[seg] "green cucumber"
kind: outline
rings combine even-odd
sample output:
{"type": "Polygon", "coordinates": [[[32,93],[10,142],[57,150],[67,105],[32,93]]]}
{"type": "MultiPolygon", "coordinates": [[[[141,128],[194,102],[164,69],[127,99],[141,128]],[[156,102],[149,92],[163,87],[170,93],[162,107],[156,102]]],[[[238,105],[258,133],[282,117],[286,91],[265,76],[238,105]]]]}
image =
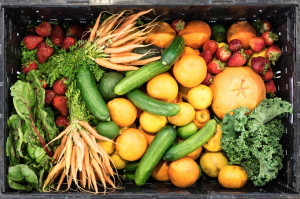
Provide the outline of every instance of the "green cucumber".
{"type": "Polygon", "coordinates": [[[141,160],[135,173],[135,183],[139,186],[144,185],[147,181],[150,176],[152,171],[161,159],[162,158],[164,154],[172,144],[174,141],[176,137],[176,130],[170,125],[168,125],[164,127],[158,132],[148,148],[147,149],[141,160]]]}
{"type": "Polygon", "coordinates": [[[141,47],[137,48],[134,48],[131,52],[139,54],[145,54],[147,55],[145,55],[139,60],[143,60],[158,56],[162,55],[161,54],[161,50],[163,50],[159,47],[154,45],[150,45],[150,46],[141,47]],[[146,53],[148,52],[152,52],[147,54],[146,53]]]}
{"type": "Polygon", "coordinates": [[[129,173],[135,172],[137,168],[140,161],[141,160],[137,160],[135,161],[127,162],[126,166],[125,167],[125,171],[129,173]]]}
{"type": "Polygon", "coordinates": [[[197,132],[190,137],[183,141],[177,144],[172,147],[166,152],[164,156],[164,160],[169,161],[174,161],[186,156],[187,155],[191,153],[206,143],[214,134],[216,130],[217,124],[215,120],[211,119],[197,132]]]}
{"type": "Polygon", "coordinates": [[[171,43],[164,51],[161,56],[161,63],[166,66],[167,65],[173,65],[180,57],[184,49],[185,45],[185,41],[183,37],[181,36],[176,36],[171,43]]]}
{"type": "Polygon", "coordinates": [[[129,76],[130,74],[134,72],[133,69],[132,71],[128,71],[125,73],[125,77],[129,76]]]}
{"type": "Polygon", "coordinates": [[[117,95],[123,95],[132,90],[135,88],[139,88],[141,86],[146,82],[156,76],[165,72],[169,70],[172,66],[166,66],[162,65],[160,60],[157,61],[153,62],[152,62],[146,65],[131,73],[123,79],[115,86],[114,91],[117,95]]]}
{"type": "Polygon", "coordinates": [[[134,89],[130,91],[127,94],[128,99],[137,107],[144,111],[157,115],[166,116],[173,116],[179,113],[180,109],[180,106],[174,103],[170,103],[157,100],[147,95],[138,89],[134,89]]]}
{"type": "Polygon", "coordinates": [[[198,129],[196,125],[192,122],[190,122],[190,123],[183,126],[177,128],[177,132],[178,136],[179,137],[183,139],[186,139],[191,136],[195,133],[196,133],[198,129]]]}
{"type": "Polygon", "coordinates": [[[90,111],[96,118],[97,120],[102,121],[110,121],[109,110],[100,93],[97,87],[94,75],[93,74],[90,70],[89,68],[85,68],[81,66],[80,66],[77,73],[76,79],[77,81],[77,85],[80,91],[81,96],[86,106],[90,111]]]}
{"type": "Polygon", "coordinates": [[[135,173],[132,173],[124,172],[124,176],[126,179],[134,181],[135,179],[135,173]]]}

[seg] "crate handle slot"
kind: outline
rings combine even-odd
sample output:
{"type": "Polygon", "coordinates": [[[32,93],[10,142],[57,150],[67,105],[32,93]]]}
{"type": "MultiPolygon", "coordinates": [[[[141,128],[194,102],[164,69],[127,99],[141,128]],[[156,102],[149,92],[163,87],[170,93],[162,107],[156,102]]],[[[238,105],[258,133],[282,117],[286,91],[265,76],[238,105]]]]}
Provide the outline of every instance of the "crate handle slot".
{"type": "MultiPolygon", "coordinates": [[[[294,94],[294,78],[293,76],[289,78],[289,91],[290,97],[289,95],[290,99],[290,103],[291,103],[293,108],[294,108],[294,104],[293,102],[294,98],[293,100],[294,94]]],[[[289,124],[291,124],[292,126],[293,122],[293,114],[289,114],[289,124]]]]}

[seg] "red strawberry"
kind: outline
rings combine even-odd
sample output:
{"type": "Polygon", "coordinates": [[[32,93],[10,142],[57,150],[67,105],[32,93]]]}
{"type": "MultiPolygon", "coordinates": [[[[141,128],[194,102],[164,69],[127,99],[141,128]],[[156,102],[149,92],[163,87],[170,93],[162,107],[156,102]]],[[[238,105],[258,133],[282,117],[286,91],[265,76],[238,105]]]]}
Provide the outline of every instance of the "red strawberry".
{"type": "Polygon", "coordinates": [[[56,120],[56,126],[59,128],[65,127],[66,128],[68,126],[69,120],[67,117],[63,116],[59,116],[56,120]]]}
{"type": "Polygon", "coordinates": [[[274,66],[275,64],[275,60],[276,62],[281,55],[281,51],[279,47],[277,45],[273,44],[274,45],[269,46],[266,52],[266,57],[271,61],[274,66]]]}
{"type": "Polygon", "coordinates": [[[38,44],[37,49],[37,59],[40,64],[44,63],[54,52],[54,49],[52,47],[48,46],[46,42],[42,42],[38,44]]]}
{"type": "Polygon", "coordinates": [[[254,52],[258,52],[262,51],[265,46],[265,43],[263,38],[259,37],[254,37],[256,38],[252,38],[249,43],[249,44],[251,48],[254,52]]]}
{"type": "Polygon", "coordinates": [[[37,65],[36,62],[32,61],[30,61],[30,62],[23,65],[22,70],[24,74],[26,74],[30,72],[32,70],[36,70],[37,69],[37,65]]]}
{"type": "Polygon", "coordinates": [[[204,60],[207,66],[212,60],[212,53],[208,50],[206,51],[205,51],[201,53],[200,54],[200,55],[204,60]]]}
{"type": "Polygon", "coordinates": [[[178,32],[184,30],[185,26],[185,22],[181,19],[175,19],[172,23],[171,25],[174,30],[178,32]]]}
{"type": "Polygon", "coordinates": [[[93,30],[94,25],[88,25],[85,27],[85,31],[86,33],[83,39],[84,39],[84,40],[89,38],[91,30],[92,28],[93,30]]]}
{"type": "Polygon", "coordinates": [[[265,81],[270,81],[273,77],[272,67],[269,67],[265,73],[264,71],[261,75],[262,79],[265,81]]]}
{"type": "Polygon", "coordinates": [[[45,90],[45,105],[47,106],[51,104],[54,99],[56,95],[54,91],[50,90],[45,90]]]}
{"type": "Polygon", "coordinates": [[[53,85],[53,89],[56,94],[59,95],[65,95],[65,94],[67,90],[67,84],[65,83],[67,80],[67,78],[61,78],[63,79],[56,80],[53,85]]]}
{"type": "Polygon", "coordinates": [[[208,71],[207,74],[205,78],[201,84],[207,85],[211,85],[209,84],[213,83],[213,77],[208,71]]]}
{"type": "Polygon", "coordinates": [[[269,80],[271,81],[265,82],[266,92],[272,96],[274,96],[274,95],[276,92],[276,88],[274,83],[273,80],[269,80]]]}
{"type": "Polygon", "coordinates": [[[76,36],[77,39],[81,39],[82,37],[83,32],[84,32],[82,28],[78,25],[71,25],[68,29],[66,35],[67,37],[71,37],[76,36]]]}
{"type": "Polygon", "coordinates": [[[56,24],[54,25],[52,25],[51,40],[56,46],[61,45],[62,45],[63,41],[65,37],[65,35],[62,30],[60,26],[56,24]]]}
{"type": "Polygon", "coordinates": [[[224,70],[225,67],[223,66],[226,65],[219,60],[214,60],[208,64],[207,69],[208,72],[213,74],[217,74],[219,73],[223,70],[224,70]]]}
{"type": "Polygon", "coordinates": [[[241,50],[243,46],[242,42],[240,42],[242,41],[238,39],[234,39],[230,41],[228,45],[229,50],[233,53],[241,50]]]}
{"type": "Polygon", "coordinates": [[[207,51],[208,50],[210,51],[212,55],[215,54],[216,50],[217,52],[218,46],[218,45],[216,41],[212,40],[209,40],[205,42],[203,46],[203,51],[207,51]]]}
{"type": "Polygon", "coordinates": [[[41,36],[45,37],[49,37],[51,34],[51,25],[47,22],[42,22],[36,29],[36,33],[41,36]]]}
{"type": "Polygon", "coordinates": [[[34,27],[28,27],[27,29],[27,33],[34,34],[36,34],[36,28],[34,27]]]}
{"type": "Polygon", "coordinates": [[[272,27],[271,23],[267,21],[263,21],[263,26],[262,27],[264,32],[270,31],[272,28],[272,27]]]}
{"type": "Polygon", "coordinates": [[[74,45],[75,45],[76,41],[73,37],[66,37],[63,42],[62,45],[61,49],[63,49],[67,51],[69,51],[70,47],[74,45]]]}
{"type": "Polygon", "coordinates": [[[36,35],[30,35],[26,36],[23,40],[24,44],[25,45],[27,49],[31,50],[36,48],[38,44],[44,40],[44,38],[40,36],[36,35]]]}
{"type": "Polygon", "coordinates": [[[243,66],[245,64],[248,57],[243,51],[243,49],[240,51],[236,52],[232,55],[228,61],[228,66],[233,67],[243,66]]]}
{"type": "Polygon", "coordinates": [[[244,53],[249,57],[251,57],[253,55],[253,51],[250,49],[246,50],[244,50],[244,53]]]}
{"type": "Polygon", "coordinates": [[[230,52],[227,46],[228,45],[226,45],[224,46],[223,46],[217,50],[216,54],[216,58],[221,61],[224,62],[228,60],[231,56],[231,50],[230,52]]]}
{"type": "Polygon", "coordinates": [[[268,59],[260,56],[256,57],[253,57],[251,60],[251,64],[253,69],[256,73],[261,74],[265,71],[270,67],[270,63],[268,59]]]}
{"type": "Polygon", "coordinates": [[[273,44],[275,40],[276,41],[278,40],[278,36],[277,34],[270,31],[266,32],[261,35],[261,38],[263,38],[266,46],[269,46],[273,44]]]}
{"type": "Polygon", "coordinates": [[[45,90],[46,89],[48,85],[46,81],[41,79],[40,80],[41,84],[42,82],[42,86],[45,90]]]}
{"type": "Polygon", "coordinates": [[[57,109],[61,115],[66,116],[68,115],[67,99],[65,96],[56,96],[53,101],[52,103],[53,107],[57,109]]]}

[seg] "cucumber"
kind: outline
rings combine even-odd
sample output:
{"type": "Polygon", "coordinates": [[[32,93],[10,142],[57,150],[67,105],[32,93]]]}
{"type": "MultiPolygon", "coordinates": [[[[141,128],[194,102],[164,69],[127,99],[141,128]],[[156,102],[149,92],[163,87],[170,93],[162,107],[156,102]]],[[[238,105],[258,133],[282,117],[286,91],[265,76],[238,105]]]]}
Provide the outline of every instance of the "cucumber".
{"type": "Polygon", "coordinates": [[[217,124],[215,120],[211,119],[197,132],[190,137],[183,141],[173,146],[166,152],[164,156],[164,160],[168,161],[172,161],[177,160],[191,153],[200,147],[208,141],[214,134],[216,130],[217,124]]]}
{"type": "Polygon", "coordinates": [[[140,161],[141,160],[137,160],[135,161],[127,162],[126,166],[125,167],[125,171],[129,173],[135,172],[137,168],[140,161]]]}
{"type": "Polygon", "coordinates": [[[186,139],[191,136],[195,133],[198,131],[196,130],[198,130],[196,125],[192,122],[190,122],[190,123],[183,126],[177,128],[177,132],[178,136],[179,137],[183,139],[186,139]]]}
{"type": "Polygon", "coordinates": [[[85,104],[90,111],[96,118],[97,120],[102,121],[110,121],[109,110],[100,93],[96,85],[96,82],[93,73],[87,68],[80,66],[78,70],[76,78],[78,87],[80,91],[81,96],[85,104]]]}
{"type": "Polygon", "coordinates": [[[144,54],[150,51],[152,52],[150,53],[149,53],[142,57],[140,60],[143,60],[158,56],[162,55],[161,54],[161,50],[163,50],[159,47],[154,45],[150,45],[150,46],[141,47],[137,48],[135,48],[131,51],[134,53],[140,54],[144,54]]]}
{"type": "Polygon", "coordinates": [[[164,65],[173,65],[180,57],[184,49],[185,45],[185,41],[183,37],[181,36],[176,36],[171,43],[164,51],[161,56],[161,63],[164,65]]]}
{"type": "Polygon", "coordinates": [[[165,72],[169,70],[172,66],[166,66],[162,65],[160,60],[154,62],[152,62],[131,73],[123,79],[115,86],[114,91],[117,95],[123,95],[132,90],[135,88],[139,88],[141,86],[146,82],[156,76],[165,72]]]}
{"type": "Polygon", "coordinates": [[[132,71],[128,71],[125,73],[125,77],[129,76],[130,74],[134,72],[133,69],[132,71]]]}
{"type": "Polygon", "coordinates": [[[180,106],[174,103],[171,103],[160,101],[150,97],[138,89],[134,89],[130,91],[127,94],[128,99],[137,107],[144,111],[157,115],[164,116],[173,116],[179,113],[180,109],[180,106]]]}
{"type": "Polygon", "coordinates": [[[164,127],[158,132],[148,148],[147,149],[141,160],[135,173],[135,183],[139,186],[144,185],[147,181],[150,176],[152,171],[161,159],[166,151],[171,146],[174,141],[176,137],[176,130],[170,125],[168,125],[164,127]]]}
{"type": "Polygon", "coordinates": [[[134,181],[135,179],[135,173],[132,173],[124,172],[124,177],[127,179],[134,181]]]}

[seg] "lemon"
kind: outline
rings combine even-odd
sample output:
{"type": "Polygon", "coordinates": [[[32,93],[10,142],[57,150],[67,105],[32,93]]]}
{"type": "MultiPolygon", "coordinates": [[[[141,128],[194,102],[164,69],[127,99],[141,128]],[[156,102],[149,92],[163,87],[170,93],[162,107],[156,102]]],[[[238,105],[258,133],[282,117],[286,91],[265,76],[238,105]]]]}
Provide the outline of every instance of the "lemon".
{"type": "Polygon", "coordinates": [[[146,131],[150,133],[156,133],[167,124],[167,118],[164,116],[155,115],[144,111],[141,115],[140,118],[140,124],[142,128],[146,131]]]}
{"type": "Polygon", "coordinates": [[[267,48],[265,47],[262,51],[258,52],[254,52],[252,56],[249,58],[248,58],[247,62],[247,66],[251,67],[252,65],[251,64],[251,60],[253,57],[257,57],[260,56],[266,58],[266,54],[267,48]]]}
{"type": "Polygon", "coordinates": [[[218,123],[217,126],[217,128],[214,135],[202,146],[208,151],[213,152],[221,151],[222,149],[220,145],[220,141],[222,134],[221,127],[218,123]]]}
{"type": "Polygon", "coordinates": [[[221,42],[222,43],[218,43],[218,48],[220,48],[226,45],[227,46],[229,46],[225,43],[221,42]]]}
{"type": "Polygon", "coordinates": [[[128,161],[123,159],[118,155],[117,151],[115,151],[110,155],[112,156],[110,156],[113,162],[117,169],[124,169],[128,161]]]}
{"type": "Polygon", "coordinates": [[[193,106],[186,102],[179,102],[181,103],[176,103],[180,106],[180,110],[178,114],[174,116],[170,116],[168,117],[168,121],[174,125],[179,126],[183,126],[189,123],[194,119],[195,115],[195,108],[194,110],[193,106]]]}
{"type": "Polygon", "coordinates": [[[200,160],[200,165],[204,173],[211,177],[218,177],[218,175],[221,169],[228,164],[228,160],[227,159],[222,152],[205,152],[201,155],[200,160]]]}
{"type": "Polygon", "coordinates": [[[113,143],[114,141],[115,142],[116,139],[112,139],[112,143],[111,141],[99,140],[97,140],[97,143],[101,144],[101,145],[105,150],[107,153],[108,154],[112,154],[115,149],[115,144],[113,143]]]}
{"type": "Polygon", "coordinates": [[[208,86],[201,84],[189,90],[187,97],[188,98],[188,102],[196,109],[200,110],[208,108],[211,104],[212,103],[213,95],[211,90],[208,86]]]}
{"type": "Polygon", "coordinates": [[[185,87],[180,84],[179,85],[179,92],[183,98],[183,99],[187,100],[187,95],[188,91],[192,88],[185,87]]]}

